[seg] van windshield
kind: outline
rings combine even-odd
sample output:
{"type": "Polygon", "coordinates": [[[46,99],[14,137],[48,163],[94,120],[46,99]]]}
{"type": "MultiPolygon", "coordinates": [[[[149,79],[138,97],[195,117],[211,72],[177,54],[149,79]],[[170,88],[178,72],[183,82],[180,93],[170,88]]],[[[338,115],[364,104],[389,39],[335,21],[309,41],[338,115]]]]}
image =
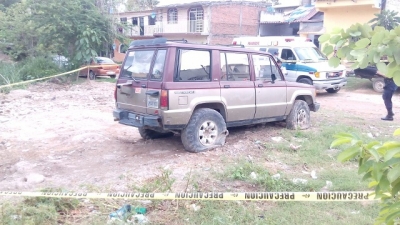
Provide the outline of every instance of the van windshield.
{"type": "Polygon", "coordinates": [[[318,48],[312,47],[295,47],[294,50],[300,61],[301,60],[327,60],[327,58],[318,48]]]}

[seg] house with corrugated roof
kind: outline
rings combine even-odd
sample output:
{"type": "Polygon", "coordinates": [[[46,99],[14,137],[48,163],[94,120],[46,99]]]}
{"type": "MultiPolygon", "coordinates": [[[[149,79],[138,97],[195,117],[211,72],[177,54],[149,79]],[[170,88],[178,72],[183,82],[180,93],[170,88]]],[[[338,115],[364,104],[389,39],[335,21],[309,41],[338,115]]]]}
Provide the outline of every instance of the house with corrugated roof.
{"type": "Polygon", "coordinates": [[[300,36],[312,39],[318,47],[318,37],[324,33],[323,24],[324,16],[323,12],[318,12],[313,4],[312,0],[305,1],[301,0],[299,1],[292,1],[288,4],[284,4],[267,7],[268,8],[260,13],[260,25],[259,36],[300,36]]]}

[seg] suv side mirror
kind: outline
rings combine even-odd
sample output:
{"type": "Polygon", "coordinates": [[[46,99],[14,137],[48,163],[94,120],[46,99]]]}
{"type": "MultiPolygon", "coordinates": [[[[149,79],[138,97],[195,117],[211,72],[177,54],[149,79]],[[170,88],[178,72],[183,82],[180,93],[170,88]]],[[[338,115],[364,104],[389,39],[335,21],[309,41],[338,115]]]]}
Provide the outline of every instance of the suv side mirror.
{"type": "Polygon", "coordinates": [[[276,78],[277,79],[275,74],[273,74],[271,75],[272,83],[275,83],[276,78]]]}

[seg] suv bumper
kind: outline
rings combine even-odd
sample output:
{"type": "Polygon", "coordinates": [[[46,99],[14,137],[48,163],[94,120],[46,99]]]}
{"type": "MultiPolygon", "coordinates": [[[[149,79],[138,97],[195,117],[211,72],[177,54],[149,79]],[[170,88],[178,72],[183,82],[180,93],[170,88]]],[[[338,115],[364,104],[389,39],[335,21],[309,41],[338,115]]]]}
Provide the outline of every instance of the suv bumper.
{"type": "Polygon", "coordinates": [[[317,91],[318,90],[322,90],[326,89],[331,88],[335,89],[340,88],[346,85],[347,83],[347,78],[345,77],[341,78],[343,79],[327,80],[315,80],[314,79],[313,84],[317,91]]]}
{"type": "Polygon", "coordinates": [[[113,112],[114,121],[119,121],[120,124],[128,125],[129,126],[138,127],[138,128],[146,126],[153,127],[162,127],[161,124],[161,118],[160,116],[146,115],[137,114],[124,110],[115,109],[113,112]]]}

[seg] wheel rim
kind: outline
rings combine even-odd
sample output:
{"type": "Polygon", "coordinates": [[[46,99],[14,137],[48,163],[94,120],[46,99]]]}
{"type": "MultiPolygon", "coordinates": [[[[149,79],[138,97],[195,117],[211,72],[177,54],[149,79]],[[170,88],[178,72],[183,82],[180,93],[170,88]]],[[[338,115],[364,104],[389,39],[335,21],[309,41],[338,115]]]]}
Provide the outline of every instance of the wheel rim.
{"type": "Polygon", "coordinates": [[[200,143],[204,145],[205,146],[213,145],[215,142],[217,138],[218,134],[218,128],[216,124],[214,122],[210,121],[206,121],[201,125],[199,129],[198,136],[200,143]]]}
{"type": "Polygon", "coordinates": [[[90,71],[89,74],[89,78],[93,80],[95,77],[94,72],[90,71]]]}
{"type": "Polygon", "coordinates": [[[303,127],[303,126],[307,125],[308,121],[307,113],[305,109],[300,109],[297,114],[297,123],[299,127],[303,127]]]}
{"type": "Polygon", "coordinates": [[[384,85],[384,83],[382,82],[375,82],[374,84],[375,90],[379,91],[383,91],[384,85]]]}

